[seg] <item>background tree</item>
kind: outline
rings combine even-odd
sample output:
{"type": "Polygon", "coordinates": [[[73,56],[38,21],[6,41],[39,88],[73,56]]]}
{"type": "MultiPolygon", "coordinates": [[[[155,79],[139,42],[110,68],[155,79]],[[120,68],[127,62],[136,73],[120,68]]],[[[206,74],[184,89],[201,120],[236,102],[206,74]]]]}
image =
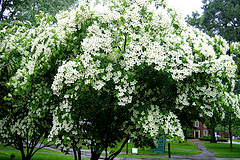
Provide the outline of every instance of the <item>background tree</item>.
{"type": "Polygon", "coordinates": [[[236,42],[240,41],[240,15],[238,14],[240,11],[240,4],[239,0],[203,0],[203,5],[202,9],[204,10],[203,15],[200,16],[200,14],[196,12],[191,15],[193,16],[187,16],[186,20],[189,24],[194,26],[202,30],[206,33],[211,36],[219,35],[223,37],[225,39],[230,42],[236,42]]]}
{"type": "Polygon", "coordinates": [[[61,10],[66,10],[77,2],[77,0],[1,0],[0,2],[1,6],[0,15],[0,20],[10,22],[16,20],[22,21],[26,21],[35,22],[35,16],[43,12],[50,14],[54,16],[61,10]]]}

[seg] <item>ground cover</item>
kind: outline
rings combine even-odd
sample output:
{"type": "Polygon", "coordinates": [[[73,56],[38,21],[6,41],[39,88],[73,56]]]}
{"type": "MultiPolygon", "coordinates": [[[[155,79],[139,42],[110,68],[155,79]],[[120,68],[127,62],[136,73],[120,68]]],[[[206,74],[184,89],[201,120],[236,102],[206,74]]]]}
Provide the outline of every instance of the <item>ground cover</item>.
{"type": "MultiPolygon", "coordinates": [[[[45,148],[41,149],[37,152],[42,152],[53,153],[64,154],[60,152],[47,149],[43,149],[45,148]]],[[[5,146],[2,144],[0,144],[0,149],[7,150],[16,150],[16,149],[10,146],[5,146]]]]}
{"type": "Polygon", "coordinates": [[[235,142],[240,142],[240,140],[232,140],[235,142]]]}
{"type": "MultiPolygon", "coordinates": [[[[178,141],[167,141],[166,144],[165,153],[163,153],[164,155],[168,154],[168,143],[170,143],[170,146],[171,154],[178,155],[188,155],[199,154],[200,152],[200,151],[195,145],[193,142],[183,142],[179,143],[178,141]]],[[[141,154],[148,154],[152,155],[157,154],[152,152],[150,147],[144,147],[142,148],[138,148],[138,153],[141,154]]],[[[135,148],[133,143],[129,143],[128,146],[128,153],[130,153],[132,152],[132,148],[135,148]]],[[[114,148],[108,150],[111,152],[115,150],[121,146],[121,143],[120,143],[114,148]]],[[[122,150],[122,152],[126,152],[127,150],[127,146],[126,144],[122,150]]]]}
{"type": "MultiPolygon", "coordinates": [[[[32,160],[62,160],[60,159],[69,160],[73,160],[74,158],[75,157],[71,155],[57,154],[39,153],[36,153],[32,158],[32,160]]],[[[21,157],[21,155],[19,151],[10,150],[12,151],[8,150],[0,150],[0,159],[3,160],[9,160],[11,159],[10,156],[13,155],[15,156],[15,159],[13,160],[19,160],[23,159],[21,157]]],[[[82,158],[82,160],[89,160],[86,158],[82,158]]],[[[50,149],[49,152],[50,153],[50,149]]]]}
{"type": "MultiPolygon", "coordinates": [[[[166,144],[165,153],[161,154],[154,153],[150,151],[152,149],[148,147],[138,148],[138,151],[139,155],[135,155],[130,153],[133,147],[134,149],[134,143],[129,143],[128,146],[128,152],[129,154],[121,154],[117,156],[119,157],[134,158],[149,158],[166,159],[166,157],[161,157],[161,155],[167,155],[168,153],[168,143],[170,143],[171,149],[171,155],[188,155],[199,154],[200,152],[194,144],[193,142],[183,142],[179,143],[178,141],[174,141],[168,142],[167,140],[166,144]]],[[[69,159],[73,160],[73,156],[68,155],[64,155],[63,153],[46,149],[42,149],[37,153],[36,153],[32,159],[36,159],[40,160],[44,159],[51,159],[55,160],[60,159],[68,160],[69,159]],[[53,154],[48,154],[48,153],[52,153],[53,154]],[[41,153],[44,152],[46,153],[41,153]]],[[[9,146],[5,147],[2,143],[0,146],[0,159],[10,159],[10,155],[15,155],[16,159],[16,160],[21,159],[21,155],[19,151],[15,151],[15,149],[14,148],[9,146]]],[[[109,149],[108,151],[112,152],[121,146],[121,143],[118,143],[117,147],[113,149],[109,149]]],[[[126,144],[121,152],[126,152],[127,146],[126,144]]],[[[82,148],[87,149],[86,145],[82,148]]]]}
{"type": "Polygon", "coordinates": [[[233,148],[231,151],[230,146],[228,143],[216,143],[202,142],[202,143],[206,148],[215,153],[216,153],[216,157],[220,157],[233,158],[240,158],[240,145],[234,144],[233,143],[233,148]]]}
{"type": "MultiPolygon", "coordinates": [[[[144,159],[150,158],[155,159],[169,159],[166,157],[161,157],[161,155],[148,155],[138,154],[134,154],[128,153],[130,154],[120,154],[116,157],[129,158],[144,159]]],[[[104,152],[102,155],[103,156],[105,156],[104,152]]]]}

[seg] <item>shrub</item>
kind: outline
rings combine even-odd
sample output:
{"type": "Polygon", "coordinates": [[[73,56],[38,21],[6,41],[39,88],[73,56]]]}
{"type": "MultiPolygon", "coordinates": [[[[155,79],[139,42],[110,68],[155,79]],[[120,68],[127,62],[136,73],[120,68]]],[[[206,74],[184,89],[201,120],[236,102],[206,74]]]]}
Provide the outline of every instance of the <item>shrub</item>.
{"type": "Polygon", "coordinates": [[[209,141],[211,140],[211,136],[203,136],[199,138],[200,140],[209,141]]]}

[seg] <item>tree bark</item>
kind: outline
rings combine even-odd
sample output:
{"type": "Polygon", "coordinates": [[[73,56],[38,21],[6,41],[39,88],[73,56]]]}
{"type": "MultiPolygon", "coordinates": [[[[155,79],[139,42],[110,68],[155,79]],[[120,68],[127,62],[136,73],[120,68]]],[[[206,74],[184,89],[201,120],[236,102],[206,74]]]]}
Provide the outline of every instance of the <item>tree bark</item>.
{"type": "Polygon", "coordinates": [[[102,153],[97,153],[94,151],[92,151],[91,156],[92,157],[89,159],[93,160],[98,160],[101,154],[102,153]]]}
{"type": "Polygon", "coordinates": [[[78,160],[81,160],[81,149],[79,149],[78,154],[78,160]]]}
{"type": "Polygon", "coordinates": [[[73,146],[73,148],[74,156],[75,160],[77,160],[77,156],[75,148],[75,146],[73,146]]]}
{"type": "Polygon", "coordinates": [[[216,143],[215,130],[215,126],[212,127],[212,132],[211,143],[216,143]]]}
{"type": "Polygon", "coordinates": [[[32,156],[28,155],[22,160],[30,160],[32,156]]]}
{"type": "Polygon", "coordinates": [[[231,123],[229,123],[229,131],[230,141],[230,145],[231,151],[233,149],[232,146],[232,134],[231,127],[231,123]]]}
{"type": "Polygon", "coordinates": [[[22,160],[25,160],[25,156],[24,151],[21,150],[21,154],[22,160]]]}
{"type": "Polygon", "coordinates": [[[1,4],[0,18],[1,22],[3,19],[4,21],[3,14],[6,9],[7,5],[10,5],[8,3],[10,2],[7,1],[1,1],[0,5],[1,4]]]}

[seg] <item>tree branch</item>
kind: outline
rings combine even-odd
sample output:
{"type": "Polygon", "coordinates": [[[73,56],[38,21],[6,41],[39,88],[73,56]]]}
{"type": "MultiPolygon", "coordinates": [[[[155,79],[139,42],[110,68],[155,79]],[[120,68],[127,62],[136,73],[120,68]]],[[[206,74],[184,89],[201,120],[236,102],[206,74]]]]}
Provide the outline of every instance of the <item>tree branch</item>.
{"type": "Polygon", "coordinates": [[[122,145],[119,150],[114,153],[111,155],[110,155],[108,159],[111,160],[113,160],[119,153],[120,155],[120,153],[125,145],[128,141],[129,140],[129,136],[127,136],[127,137],[122,145]]]}
{"type": "Polygon", "coordinates": [[[124,52],[126,49],[127,37],[127,33],[125,36],[124,45],[124,52]]]}

